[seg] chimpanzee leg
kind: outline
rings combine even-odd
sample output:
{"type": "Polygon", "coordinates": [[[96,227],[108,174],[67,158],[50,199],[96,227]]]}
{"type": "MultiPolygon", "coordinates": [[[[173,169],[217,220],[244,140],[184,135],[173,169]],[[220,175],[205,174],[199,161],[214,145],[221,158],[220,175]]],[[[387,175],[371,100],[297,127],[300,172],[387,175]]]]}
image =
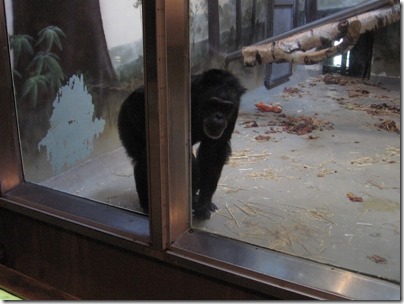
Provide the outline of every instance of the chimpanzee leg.
{"type": "Polygon", "coordinates": [[[216,205],[212,203],[212,198],[217,188],[217,185],[220,178],[223,167],[231,153],[231,149],[229,141],[225,140],[219,140],[217,141],[214,140],[206,142],[201,142],[197,156],[197,160],[199,172],[199,185],[200,189],[198,203],[194,210],[194,216],[203,219],[210,219],[210,212],[217,210],[216,205]]]}
{"type": "Polygon", "coordinates": [[[136,187],[139,199],[140,204],[142,208],[145,213],[148,213],[148,186],[147,177],[148,179],[147,172],[147,164],[146,157],[143,157],[137,161],[134,165],[134,171],[136,187]]]}
{"type": "Polygon", "coordinates": [[[200,187],[199,185],[200,181],[199,176],[199,171],[197,161],[194,155],[192,153],[192,207],[193,209],[197,207],[198,203],[198,197],[199,199],[198,191],[200,187]]]}

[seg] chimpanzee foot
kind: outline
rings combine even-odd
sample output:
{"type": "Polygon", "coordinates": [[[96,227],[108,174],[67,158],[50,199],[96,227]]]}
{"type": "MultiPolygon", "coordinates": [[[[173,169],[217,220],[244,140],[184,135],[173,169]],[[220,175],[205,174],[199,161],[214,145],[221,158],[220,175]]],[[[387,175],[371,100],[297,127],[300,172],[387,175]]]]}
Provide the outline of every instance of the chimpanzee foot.
{"type": "Polygon", "coordinates": [[[211,215],[211,212],[214,212],[219,209],[217,207],[214,203],[211,202],[206,206],[199,209],[194,210],[194,214],[193,212],[195,218],[201,219],[203,220],[210,219],[211,215]]]}
{"type": "Polygon", "coordinates": [[[209,205],[209,210],[213,212],[217,211],[218,209],[218,208],[212,201],[209,205]]]}
{"type": "Polygon", "coordinates": [[[198,209],[194,211],[194,217],[198,219],[205,220],[210,219],[211,215],[211,212],[208,207],[207,209],[206,207],[204,208],[198,209]]]}

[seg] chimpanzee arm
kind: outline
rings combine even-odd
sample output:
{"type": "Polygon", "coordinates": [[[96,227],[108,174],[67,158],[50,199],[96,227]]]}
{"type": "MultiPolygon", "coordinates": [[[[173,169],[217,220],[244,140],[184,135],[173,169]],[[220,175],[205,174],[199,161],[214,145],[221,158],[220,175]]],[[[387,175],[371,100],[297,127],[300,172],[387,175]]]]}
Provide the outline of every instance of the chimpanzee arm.
{"type": "Polygon", "coordinates": [[[198,201],[194,209],[194,213],[195,217],[203,219],[210,219],[210,212],[218,209],[212,202],[212,198],[217,188],[218,182],[220,178],[223,167],[231,153],[230,140],[226,140],[224,137],[217,140],[210,140],[202,141],[198,150],[197,157],[197,163],[199,174],[199,196],[198,201]]]}

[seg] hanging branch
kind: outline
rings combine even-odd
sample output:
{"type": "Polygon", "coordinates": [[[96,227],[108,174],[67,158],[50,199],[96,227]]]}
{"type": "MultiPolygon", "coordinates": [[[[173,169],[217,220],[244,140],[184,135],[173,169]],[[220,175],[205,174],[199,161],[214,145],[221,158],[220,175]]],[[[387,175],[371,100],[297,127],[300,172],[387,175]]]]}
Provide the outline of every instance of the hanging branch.
{"type": "Polygon", "coordinates": [[[250,67],[262,64],[273,63],[289,62],[308,65],[317,63],[322,61],[326,58],[341,54],[353,48],[361,34],[370,31],[378,29],[400,20],[400,4],[396,4],[391,6],[387,6],[380,9],[364,13],[338,22],[334,22],[320,26],[304,32],[299,33],[290,37],[262,45],[249,46],[242,49],[244,61],[244,65],[250,67]],[[343,41],[336,46],[328,47],[331,41],[339,41],[342,37],[343,41]],[[320,50],[312,50],[316,48],[324,48],[320,50]]]}

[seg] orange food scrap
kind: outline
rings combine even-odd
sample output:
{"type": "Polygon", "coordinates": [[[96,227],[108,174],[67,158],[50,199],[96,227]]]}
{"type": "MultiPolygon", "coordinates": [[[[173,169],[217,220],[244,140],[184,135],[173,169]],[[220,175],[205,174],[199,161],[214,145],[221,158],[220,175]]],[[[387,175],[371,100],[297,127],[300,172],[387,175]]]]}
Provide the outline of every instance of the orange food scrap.
{"type": "Polygon", "coordinates": [[[269,112],[280,113],[282,112],[282,108],[280,105],[266,104],[262,101],[256,104],[255,105],[259,111],[264,112],[269,112]]]}
{"type": "Polygon", "coordinates": [[[350,192],[346,194],[347,197],[350,201],[355,202],[363,202],[363,198],[354,194],[351,192],[350,192]]]}
{"type": "Polygon", "coordinates": [[[386,264],[387,262],[388,261],[384,258],[380,256],[376,255],[371,255],[373,256],[367,256],[367,258],[378,264],[386,264]]]}

